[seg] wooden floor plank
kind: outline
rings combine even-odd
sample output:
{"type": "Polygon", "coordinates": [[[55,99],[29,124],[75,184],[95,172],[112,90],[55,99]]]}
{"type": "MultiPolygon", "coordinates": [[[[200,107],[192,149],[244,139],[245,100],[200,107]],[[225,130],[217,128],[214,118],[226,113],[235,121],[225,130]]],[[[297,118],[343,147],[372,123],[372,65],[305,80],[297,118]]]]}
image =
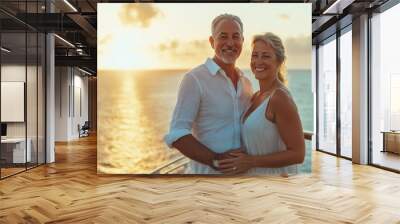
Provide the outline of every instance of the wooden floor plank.
{"type": "Polygon", "coordinates": [[[81,140],[56,145],[56,163],[42,166],[0,181],[0,223],[386,223],[400,223],[400,175],[369,166],[356,165],[348,161],[318,152],[313,152],[313,173],[289,177],[209,177],[193,176],[189,177],[169,176],[150,177],[127,175],[98,175],[96,169],[96,136],[79,139],[81,140]]]}

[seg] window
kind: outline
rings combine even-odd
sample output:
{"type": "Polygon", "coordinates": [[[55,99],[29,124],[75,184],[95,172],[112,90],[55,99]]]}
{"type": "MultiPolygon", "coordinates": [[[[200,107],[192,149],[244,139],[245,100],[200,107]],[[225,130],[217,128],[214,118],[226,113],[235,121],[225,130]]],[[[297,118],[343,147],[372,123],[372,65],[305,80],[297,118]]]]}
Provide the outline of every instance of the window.
{"type": "MultiPolygon", "coordinates": [[[[45,35],[37,30],[18,21],[6,14],[0,12],[0,17],[11,22],[1,24],[0,35],[1,54],[0,63],[1,75],[0,75],[2,99],[9,99],[2,102],[0,106],[1,114],[6,114],[1,119],[2,127],[6,127],[0,148],[0,178],[4,178],[37,166],[37,165],[45,163],[45,63],[45,35]],[[10,109],[12,106],[19,109],[15,110],[10,109]],[[11,96],[18,100],[12,101],[11,96]]],[[[39,6],[44,4],[44,1],[36,1],[32,2],[18,2],[19,13],[39,13],[43,9],[39,6]]],[[[1,6],[12,3],[2,2],[1,6]]]]}
{"type": "Polygon", "coordinates": [[[336,153],[336,43],[335,36],[333,36],[325,43],[319,45],[318,52],[318,112],[318,147],[320,150],[332,153],[336,153]]]}
{"type": "Polygon", "coordinates": [[[400,129],[400,102],[399,98],[400,90],[400,64],[398,61],[398,52],[400,52],[400,45],[397,43],[400,38],[400,34],[396,29],[400,20],[400,5],[398,4],[382,13],[374,15],[371,19],[372,38],[371,58],[372,62],[371,83],[371,121],[372,153],[371,155],[373,164],[397,170],[400,170],[400,155],[392,152],[394,150],[388,150],[388,145],[393,145],[394,149],[400,149],[400,133],[393,135],[391,131],[400,129]]]}
{"type": "Polygon", "coordinates": [[[345,157],[352,158],[352,37],[351,26],[347,28],[351,29],[342,32],[346,32],[340,36],[340,123],[341,121],[340,128],[340,154],[345,157]]]}

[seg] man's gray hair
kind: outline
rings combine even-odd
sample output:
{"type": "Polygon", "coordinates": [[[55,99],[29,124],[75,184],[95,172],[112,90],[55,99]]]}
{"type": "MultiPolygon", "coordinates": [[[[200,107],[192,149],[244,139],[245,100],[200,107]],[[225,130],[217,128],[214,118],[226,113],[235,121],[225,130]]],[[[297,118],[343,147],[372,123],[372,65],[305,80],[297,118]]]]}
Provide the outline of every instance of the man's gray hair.
{"type": "Polygon", "coordinates": [[[230,14],[225,13],[218,16],[212,21],[212,35],[216,34],[215,33],[216,25],[217,27],[218,23],[225,19],[229,19],[237,22],[240,26],[241,33],[243,36],[243,24],[241,20],[238,16],[230,14]]]}

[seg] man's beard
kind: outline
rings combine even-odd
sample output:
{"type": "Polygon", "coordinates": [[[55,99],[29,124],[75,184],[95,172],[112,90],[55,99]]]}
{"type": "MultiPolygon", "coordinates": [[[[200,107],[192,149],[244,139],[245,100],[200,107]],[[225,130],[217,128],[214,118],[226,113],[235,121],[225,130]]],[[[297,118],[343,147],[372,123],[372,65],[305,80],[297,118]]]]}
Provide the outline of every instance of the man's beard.
{"type": "Polygon", "coordinates": [[[226,64],[235,64],[236,60],[236,58],[229,58],[221,57],[220,59],[226,64]]]}
{"type": "Polygon", "coordinates": [[[219,57],[222,62],[226,64],[235,64],[236,61],[238,57],[227,56],[223,55],[225,54],[221,52],[220,57],[219,57]]]}
{"type": "Polygon", "coordinates": [[[220,50],[219,55],[221,57],[219,57],[222,62],[226,64],[235,64],[240,54],[241,50],[235,47],[231,46],[227,47],[224,47],[224,48],[220,50]],[[232,51],[230,53],[226,52],[228,51],[232,51]]]}

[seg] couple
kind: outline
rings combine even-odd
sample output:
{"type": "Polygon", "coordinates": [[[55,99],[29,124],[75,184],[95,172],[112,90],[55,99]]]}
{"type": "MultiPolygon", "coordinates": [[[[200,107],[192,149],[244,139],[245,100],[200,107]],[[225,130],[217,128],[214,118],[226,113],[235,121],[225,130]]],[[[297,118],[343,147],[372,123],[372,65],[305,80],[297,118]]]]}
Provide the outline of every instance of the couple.
{"type": "Polygon", "coordinates": [[[285,60],[285,52],[281,39],[272,33],[255,36],[252,42],[251,69],[260,85],[260,91],[253,94],[250,82],[239,69],[235,67],[235,63],[241,52],[243,43],[243,24],[238,16],[223,13],[212,21],[212,34],[209,39],[211,46],[215,52],[215,56],[186,74],[181,82],[176,106],[173,115],[169,132],[165,137],[165,141],[169,147],[174,147],[191,160],[186,174],[256,174],[285,175],[297,173],[297,164],[302,163],[305,155],[305,146],[302,127],[298,112],[295,104],[284,84],[285,80],[281,69],[285,60]]]}

